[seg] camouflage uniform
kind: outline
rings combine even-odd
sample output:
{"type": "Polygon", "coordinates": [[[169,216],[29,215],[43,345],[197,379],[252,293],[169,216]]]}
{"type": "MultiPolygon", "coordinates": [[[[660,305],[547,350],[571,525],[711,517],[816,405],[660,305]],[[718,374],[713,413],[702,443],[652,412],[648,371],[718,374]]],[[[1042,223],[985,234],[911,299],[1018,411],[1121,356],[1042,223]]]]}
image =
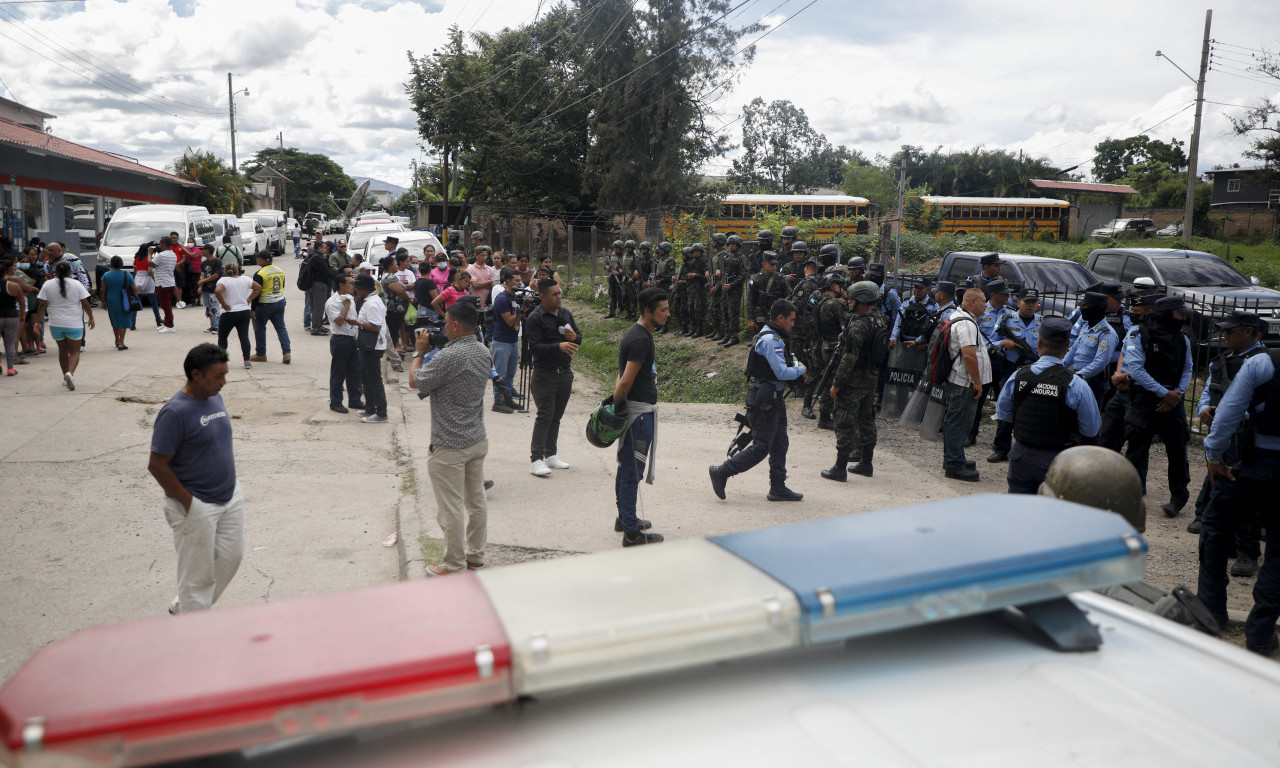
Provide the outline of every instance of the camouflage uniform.
{"type": "Polygon", "coordinates": [[[636,297],[637,293],[633,273],[637,259],[634,248],[629,248],[623,251],[621,259],[621,271],[619,280],[621,288],[620,308],[624,316],[631,318],[635,317],[636,297]]]}
{"type": "MultiPolygon", "coordinates": [[[[814,366],[819,372],[820,377],[836,351],[839,337],[847,321],[849,312],[844,299],[824,293],[816,306],[815,317],[815,333],[812,345],[814,366]]],[[[831,420],[834,403],[830,395],[828,386],[817,393],[820,421],[819,427],[833,428],[831,420]]]]}
{"type": "Polygon", "coordinates": [[[615,245],[612,252],[606,257],[605,262],[607,274],[607,283],[610,309],[606,317],[615,317],[622,299],[622,290],[620,278],[622,267],[622,251],[620,245],[615,245]]]}
{"type": "Polygon", "coordinates": [[[822,276],[815,274],[802,278],[791,294],[790,299],[797,309],[796,323],[791,332],[792,343],[798,359],[806,365],[804,407],[807,412],[801,411],[805,418],[812,418],[812,400],[815,394],[814,387],[821,372],[814,363],[812,351],[812,341],[814,337],[814,318],[812,301],[816,302],[821,293],[822,276]]]}
{"type": "Polygon", "coordinates": [[[705,318],[707,293],[706,262],[699,252],[693,252],[686,261],[683,270],[685,282],[685,317],[681,317],[681,331],[688,336],[701,336],[705,318]]]}
{"type": "Polygon", "coordinates": [[[709,328],[706,335],[710,338],[723,338],[724,334],[723,323],[723,294],[721,285],[723,273],[723,267],[726,253],[723,249],[713,254],[710,259],[709,269],[711,276],[708,282],[708,312],[709,328]]]}
{"type": "Polygon", "coordinates": [[[741,329],[740,316],[743,299],[743,289],[747,274],[746,260],[739,249],[730,248],[725,253],[721,282],[722,300],[722,326],[725,335],[724,344],[729,347],[738,342],[738,335],[741,329]]]}
{"type": "Polygon", "coordinates": [[[885,361],[872,359],[877,335],[884,334],[883,343],[887,349],[888,324],[883,314],[874,310],[869,313],[851,316],[841,341],[842,356],[832,380],[832,386],[839,389],[834,412],[837,455],[845,457],[842,462],[856,449],[874,448],[877,438],[874,407],[879,373],[885,361]]]}
{"type": "Polygon", "coordinates": [[[766,274],[762,271],[751,278],[748,293],[748,301],[757,330],[768,322],[770,308],[775,300],[785,298],[788,294],[785,278],[776,271],[772,274],[766,274]]]}

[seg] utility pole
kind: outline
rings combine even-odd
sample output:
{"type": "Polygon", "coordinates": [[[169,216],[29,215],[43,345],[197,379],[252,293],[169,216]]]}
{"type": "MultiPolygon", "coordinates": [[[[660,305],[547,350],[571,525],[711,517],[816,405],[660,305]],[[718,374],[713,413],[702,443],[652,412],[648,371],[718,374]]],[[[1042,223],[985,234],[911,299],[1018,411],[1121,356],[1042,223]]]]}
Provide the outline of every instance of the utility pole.
{"type": "Polygon", "coordinates": [[[1195,202],[1194,198],[1197,179],[1197,165],[1202,111],[1204,100],[1204,89],[1209,57],[1212,10],[1207,10],[1206,15],[1198,80],[1196,81],[1197,91],[1193,128],[1188,159],[1186,198],[1184,206],[1183,233],[1184,246],[1190,246],[1195,202]]]}
{"type": "Polygon", "coordinates": [[[234,95],[232,81],[232,73],[227,72],[229,104],[230,132],[230,141],[232,161],[232,171],[236,173],[238,167],[237,162],[235,138],[236,131],[235,124],[234,95]]]}
{"type": "MultiPolygon", "coordinates": [[[[278,164],[278,169],[282,176],[284,175],[283,166],[284,159],[283,156],[284,149],[282,132],[280,132],[277,137],[279,143],[278,164]]],[[[280,182],[281,195],[280,193],[280,209],[288,213],[288,209],[285,204],[285,183],[282,178],[280,182]]]]}
{"type": "Polygon", "coordinates": [[[905,157],[901,160],[897,207],[898,225],[895,237],[894,268],[895,275],[900,267],[900,247],[901,235],[903,224],[903,217],[904,199],[906,176],[906,160],[905,157]]]}

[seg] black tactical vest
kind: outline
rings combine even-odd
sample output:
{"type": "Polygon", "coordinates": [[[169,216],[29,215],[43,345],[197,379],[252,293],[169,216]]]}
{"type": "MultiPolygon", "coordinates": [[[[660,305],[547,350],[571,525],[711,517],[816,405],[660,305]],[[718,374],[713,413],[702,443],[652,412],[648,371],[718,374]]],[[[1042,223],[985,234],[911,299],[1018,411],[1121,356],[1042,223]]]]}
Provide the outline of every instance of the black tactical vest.
{"type": "Polygon", "coordinates": [[[1164,333],[1145,325],[1139,333],[1146,357],[1144,367],[1147,373],[1158,383],[1167,388],[1175,388],[1180,382],[1183,370],[1184,356],[1186,352],[1182,332],[1164,333]]]}
{"type": "Polygon", "coordinates": [[[1210,407],[1219,405],[1231,383],[1238,374],[1246,359],[1265,351],[1264,347],[1256,347],[1241,355],[1229,354],[1224,353],[1216,358],[1210,363],[1209,402],[1210,407]]]}
{"type": "Polygon", "coordinates": [[[1022,367],[1015,376],[1015,387],[1013,396],[1014,414],[1014,434],[1018,442],[1030,447],[1050,449],[1058,449],[1070,446],[1078,424],[1077,415],[1067,404],[1067,392],[1073,376],[1062,364],[1054,364],[1038,374],[1032,374],[1030,366],[1022,367]]]}
{"type": "Polygon", "coordinates": [[[925,304],[919,303],[913,299],[903,305],[901,324],[899,328],[900,338],[904,340],[912,340],[923,334],[929,323],[930,313],[925,304]]]}
{"type": "Polygon", "coordinates": [[[1256,434],[1272,437],[1280,437],[1280,350],[1270,350],[1266,353],[1270,356],[1275,373],[1270,381],[1255,390],[1250,409],[1256,434]],[[1259,406],[1264,406],[1261,412],[1257,410],[1259,406]]]}
{"type": "Polygon", "coordinates": [[[748,356],[745,374],[751,381],[777,381],[774,372],[767,359],[756,351],[756,345],[763,336],[771,336],[781,339],[784,343],[784,358],[790,359],[790,339],[771,327],[768,331],[762,330],[753,340],[748,356]]]}

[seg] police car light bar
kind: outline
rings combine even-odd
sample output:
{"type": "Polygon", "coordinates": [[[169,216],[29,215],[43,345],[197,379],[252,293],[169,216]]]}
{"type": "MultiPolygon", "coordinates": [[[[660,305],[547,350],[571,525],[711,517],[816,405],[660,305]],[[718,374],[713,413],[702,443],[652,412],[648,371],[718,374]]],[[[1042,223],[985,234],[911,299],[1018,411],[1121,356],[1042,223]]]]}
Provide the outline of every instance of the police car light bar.
{"type": "Polygon", "coordinates": [[[34,767],[55,756],[62,765],[142,765],[458,712],[534,694],[690,667],[1061,598],[1074,591],[1141,580],[1147,545],[1120,516],[1044,497],[982,495],[716,537],[546,561],[262,605],[249,605],[93,628],[52,644],[36,653],[0,690],[0,764],[34,767]]]}

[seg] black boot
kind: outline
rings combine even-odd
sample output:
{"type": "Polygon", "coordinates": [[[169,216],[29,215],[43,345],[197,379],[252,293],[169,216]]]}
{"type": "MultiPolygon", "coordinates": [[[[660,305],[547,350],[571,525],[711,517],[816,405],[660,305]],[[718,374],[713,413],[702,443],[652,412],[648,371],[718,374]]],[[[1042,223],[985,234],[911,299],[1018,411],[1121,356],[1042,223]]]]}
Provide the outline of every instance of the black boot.
{"type": "Polygon", "coordinates": [[[772,483],[767,498],[770,501],[799,501],[803,499],[803,495],[790,489],[784,483],[772,483]]]}
{"type": "Polygon", "coordinates": [[[864,446],[861,451],[861,457],[859,462],[848,470],[854,474],[869,477],[873,477],[873,469],[872,464],[874,452],[874,446],[864,446]]]}
{"type": "Polygon", "coordinates": [[[728,475],[723,465],[709,465],[709,474],[713,490],[717,497],[722,500],[726,498],[725,491],[728,475]]]}
{"type": "Polygon", "coordinates": [[[823,478],[840,482],[847,482],[847,476],[846,465],[849,459],[847,452],[838,452],[836,462],[830,469],[822,470],[820,474],[823,478]]]}
{"type": "Polygon", "coordinates": [[[730,335],[727,339],[723,344],[726,348],[731,347],[740,343],[739,338],[735,335],[730,335]]]}
{"type": "Polygon", "coordinates": [[[818,429],[834,430],[835,427],[831,412],[821,412],[819,416],[818,429]]]}

